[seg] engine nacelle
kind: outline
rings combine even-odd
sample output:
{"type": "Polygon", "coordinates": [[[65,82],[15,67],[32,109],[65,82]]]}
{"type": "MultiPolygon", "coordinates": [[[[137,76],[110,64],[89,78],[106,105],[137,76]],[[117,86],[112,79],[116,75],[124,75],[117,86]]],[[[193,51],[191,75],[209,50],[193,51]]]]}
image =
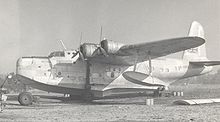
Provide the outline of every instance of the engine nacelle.
{"type": "Polygon", "coordinates": [[[116,54],[117,52],[124,44],[115,42],[113,41],[107,40],[103,40],[103,42],[102,40],[100,44],[103,49],[109,54],[116,54]]]}
{"type": "MultiPolygon", "coordinates": [[[[98,46],[98,44],[85,43],[80,46],[80,50],[83,54],[85,57],[93,57],[94,56],[94,52],[97,50],[98,46]]],[[[99,52],[99,51],[95,53],[97,54],[101,53],[99,52]]]]}

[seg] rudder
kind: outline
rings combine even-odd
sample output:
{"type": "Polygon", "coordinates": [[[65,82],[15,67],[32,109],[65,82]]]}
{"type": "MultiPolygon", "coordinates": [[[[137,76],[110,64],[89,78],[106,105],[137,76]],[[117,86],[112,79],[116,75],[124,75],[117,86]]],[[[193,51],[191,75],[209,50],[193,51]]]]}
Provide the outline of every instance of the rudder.
{"type": "MultiPolygon", "coordinates": [[[[203,45],[193,48],[189,49],[184,51],[183,54],[182,59],[185,60],[194,61],[207,60],[206,53],[205,42],[203,45]]],[[[195,21],[193,22],[192,22],[189,32],[188,36],[195,36],[199,37],[204,38],[204,30],[201,24],[195,21]]]]}

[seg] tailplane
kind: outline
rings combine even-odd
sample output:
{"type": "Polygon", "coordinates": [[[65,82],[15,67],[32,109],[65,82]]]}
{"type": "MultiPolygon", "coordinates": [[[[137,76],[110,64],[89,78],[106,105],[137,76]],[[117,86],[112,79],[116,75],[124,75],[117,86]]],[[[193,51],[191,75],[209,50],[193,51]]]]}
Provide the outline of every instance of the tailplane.
{"type": "MultiPolygon", "coordinates": [[[[183,54],[183,60],[188,60],[190,64],[201,66],[209,66],[220,65],[220,61],[209,61],[206,56],[206,51],[205,42],[204,44],[195,48],[192,48],[184,51],[183,54]]],[[[204,30],[201,24],[195,21],[193,22],[192,22],[189,32],[189,36],[196,36],[202,38],[204,38],[204,30]]]]}
{"type": "MultiPolygon", "coordinates": [[[[204,44],[198,47],[193,48],[186,50],[183,52],[183,57],[182,55],[183,60],[194,61],[208,60],[206,56],[206,51],[205,42],[204,44]]],[[[195,21],[193,22],[192,23],[189,31],[189,35],[187,36],[191,36],[195,37],[193,36],[204,38],[204,30],[201,24],[195,21]]]]}

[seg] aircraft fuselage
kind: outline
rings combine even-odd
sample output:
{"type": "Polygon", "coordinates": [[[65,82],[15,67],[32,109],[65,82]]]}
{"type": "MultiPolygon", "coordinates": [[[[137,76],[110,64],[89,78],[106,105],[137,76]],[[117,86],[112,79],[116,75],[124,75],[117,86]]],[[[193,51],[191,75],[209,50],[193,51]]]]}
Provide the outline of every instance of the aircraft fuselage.
{"type": "MultiPolygon", "coordinates": [[[[167,86],[171,83],[180,79],[193,76],[207,73],[211,71],[212,67],[200,66],[195,65],[191,65],[188,61],[175,59],[169,59],[156,59],[152,60],[152,75],[149,75],[149,63],[150,62],[146,61],[139,63],[135,66],[130,66],[114,65],[91,62],[90,73],[90,79],[91,89],[96,97],[101,97],[109,95],[115,92],[127,91],[150,90],[155,90],[161,86],[167,86]]],[[[79,60],[73,63],[70,63],[66,60],[61,60],[45,57],[22,57],[17,62],[17,68],[16,73],[18,77],[19,81],[34,88],[50,92],[64,93],[67,94],[78,95],[82,93],[85,88],[86,78],[86,61],[79,60]]]]}

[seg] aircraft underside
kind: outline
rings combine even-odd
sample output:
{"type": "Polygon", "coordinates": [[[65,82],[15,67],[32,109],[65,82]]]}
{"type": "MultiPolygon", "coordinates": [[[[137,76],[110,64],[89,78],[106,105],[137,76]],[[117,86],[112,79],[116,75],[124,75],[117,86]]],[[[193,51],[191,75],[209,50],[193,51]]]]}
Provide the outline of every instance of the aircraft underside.
{"type": "MultiPolygon", "coordinates": [[[[75,96],[82,96],[85,91],[85,89],[81,88],[73,88],[61,86],[55,85],[51,85],[39,82],[34,80],[17,74],[16,76],[19,82],[20,82],[33,88],[34,88],[45,91],[50,92],[66,94],[69,94],[75,96]]],[[[153,87],[151,86],[147,88],[135,87],[122,87],[118,87],[106,89],[98,90],[91,89],[91,91],[96,99],[100,98],[109,97],[107,96],[112,96],[120,94],[120,95],[125,94],[140,93],[148,91],[153,91],[157,90],[157,87],[153,87]]],[[[94,85],[93,88],[95,87],[94,85]]]]}

